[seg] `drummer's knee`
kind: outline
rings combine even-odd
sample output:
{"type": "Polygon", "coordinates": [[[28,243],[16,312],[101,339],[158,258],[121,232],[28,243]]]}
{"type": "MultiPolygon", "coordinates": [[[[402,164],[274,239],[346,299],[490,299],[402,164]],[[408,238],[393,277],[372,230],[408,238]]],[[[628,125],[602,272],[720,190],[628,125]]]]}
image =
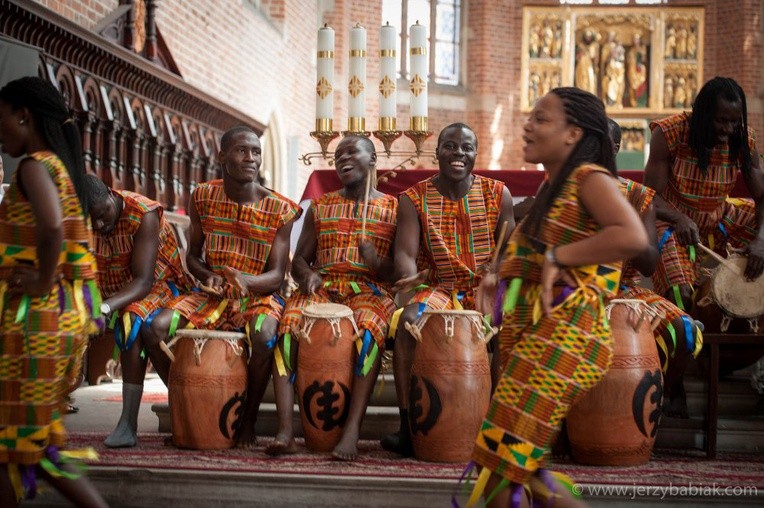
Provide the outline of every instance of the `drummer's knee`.
{"type": "Polygon", "coordinates": [[[273,339],[276,335],[278,327],[278,321],[274,318],[268,315],[262,322],[258,328],[256,325],[256,317],[250,324],[250,339],[254,354],[260,354],[265,353],[272,349],[273,339]]]}
{"type": "Polygon", "coordinates": [[[172,316],[174,311],[170,310],[163,310],[152,320],[148,328],[148,333],[142,334],[144,345],[148,348],[154,348],[158,347],[159,343],[167,339],[168,333],[170,326],[172,316]]]}

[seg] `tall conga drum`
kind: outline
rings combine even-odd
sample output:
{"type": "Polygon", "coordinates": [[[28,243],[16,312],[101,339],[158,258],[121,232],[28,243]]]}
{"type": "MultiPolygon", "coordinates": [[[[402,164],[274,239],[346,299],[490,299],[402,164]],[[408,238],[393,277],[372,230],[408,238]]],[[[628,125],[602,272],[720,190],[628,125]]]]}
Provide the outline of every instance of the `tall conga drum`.
{"type": "Polygon", "coordinates": [[[574,403],[567,416],[567,429],[574,460],[578,463],[592,465],[616,465],[620,466],[644,464],[649,461],[661,412],[663,381],[660,363],[651,324],[655,315],[653,309],[640,300],[613,300],[607,309],[614,341],[614,355],[610,369],[599,383],[574,403]]]}
{"type": "Polygon", "coordinates": [[[194,449],[222,449],[231,448],[240,422],[241,411],[246,397],[247,377],[246,352],[246,334],[206,330],[178,330],[176,337],[171,343],[174,358],[170,368],[168,384],[168,396],[172,427],[172,439],[175,446],[194,449]]]}
{"type": "Polygon", "coordinates": [[[310,305],[303,310],[300,328],[298,332],[299,341],[296,382],[303,431],[307,449],[316,452],[331,452],[340,440],[343,427],[348,415],[353,380],[354,342],[358,332],[353,317],[353,312],[349,307],[338,304],[327,303],[310,305]]]}
{"type": "Polygon", "coordinates": [[[416,324],[406,326],[417,341],[411,373],[409,400],[409,417],[415,458],[421,460],[435,462],[467,462],[470,458],[475,440],[490,402],[491,390],[490,368],[481,314],[475,311],[448,311],[426,310],[416,324]]]}

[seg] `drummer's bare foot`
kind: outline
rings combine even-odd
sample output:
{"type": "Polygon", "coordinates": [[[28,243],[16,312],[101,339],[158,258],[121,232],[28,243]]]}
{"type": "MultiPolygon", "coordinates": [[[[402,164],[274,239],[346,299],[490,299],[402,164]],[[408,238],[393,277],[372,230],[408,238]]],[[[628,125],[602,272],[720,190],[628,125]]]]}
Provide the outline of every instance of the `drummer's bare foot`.
{"type": "Polygon", "coordinates": [[[253,427],[250,429],[242,429],[236,439],[235,447],[238,448],[251,450],[257,447],[257,438],[253,427]]]}
{"type": "Polygon", "coordinates": [[[358,457],[358,451],[357,447],[358,437],[357,433],[344,432],[342,437],[332,452],[333,458],[344,461],[355,461],[358,457]]]}
{"type": "Polygon", "coordinates": [[[388,435],[381,439],[380,443],[383,449],[407,457],[413,456],[413,446],[410,437],[399,431],[388,435]]]}
{"type": "Polygon", "coordinates": [[[293,437],[279,434],[274,438],[276,439],[265,448],[265,453],[272,456],[293,454],[297,453],[299,449],[293,437]]]}

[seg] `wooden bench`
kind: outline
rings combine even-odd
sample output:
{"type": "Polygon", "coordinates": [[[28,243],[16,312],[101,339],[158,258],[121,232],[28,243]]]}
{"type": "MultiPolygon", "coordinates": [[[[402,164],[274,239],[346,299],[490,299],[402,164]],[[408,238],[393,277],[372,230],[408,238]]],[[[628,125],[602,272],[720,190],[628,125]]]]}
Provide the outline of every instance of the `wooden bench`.
{"type": "Polygon", "coordinates": [[[706,416],[704,426],[706,437],[704,450],[708,459],[716,459],[718,425],[718,403],[720,359],[720,346],[725,345],[749,346],[764,344],[764,335],[758,334],[703,333],[704,347],[709,353],[709,371],[708,376],[706,416]]]}

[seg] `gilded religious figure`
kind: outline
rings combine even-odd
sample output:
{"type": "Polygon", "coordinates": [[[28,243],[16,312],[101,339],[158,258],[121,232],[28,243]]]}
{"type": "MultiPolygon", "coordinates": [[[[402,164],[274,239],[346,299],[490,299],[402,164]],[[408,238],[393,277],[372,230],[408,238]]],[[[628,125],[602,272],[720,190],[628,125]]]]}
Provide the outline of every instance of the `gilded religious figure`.
{"type": "Polygon", "coordinates": [[[603,77],[602,81],[603,91],[603,99],[607,107],[622,108],[625,88],[625,51],[623,46],[620,42],[616,41],[616,45],[611,51],[603,70],[603,77]]]}
{"type": "Polygon", "coordinates": [[[687,53],[686,58],[692,59],[696,58],[697,54],[697,35],[695,27],[690,27],[687,38],[687,53]]]}
{"type": "Polygon", "coordinates": [[[663,102],[664,108],[673,108],[674,89],[673,78],[670,76],[666,76],[664,83],[664,91],[663,102]]]}
{"type": "Polygon", "coordinates": [[[667,59],[674,59],[676,52],[676,32],[675,28],[670,24],[667,29],[666,34],[664,56],[667,59]]]}
{"type": "Polygon", "coordinates": [[[626,53],[626,69],[628,84],[627,106],[631,107],[646,106],[647,92],[647,49],[642,40],[642,35],[638,32],[633,35],[632,44],[626,53]]]}
{"type": "Polygon", "coordinates": [[[597,82],[595,74],[595,68],[597,68],[597,62],[599,53],[598,48],[597,36],[591,30],[587,29],[583,34],[580,41],[577,46],[575,72],[575,86],[591,93],[597,95],[597,82]]]}
{"type": "Polygon", "coordinates": [[[686,81],[684,77],[679,77],[675,86],[674,95],[673,99],[675,108],[684,108],[688,98],[687,94],[686,85],[686,81]]]}
{"type": "Polygon", "coordinates": [[[688,32],[686,28],[683,26],[677,30],[676,39],[676,50],[675,57],[678,59],[683,59],[687,58],[687,44],[688,32]]]}

